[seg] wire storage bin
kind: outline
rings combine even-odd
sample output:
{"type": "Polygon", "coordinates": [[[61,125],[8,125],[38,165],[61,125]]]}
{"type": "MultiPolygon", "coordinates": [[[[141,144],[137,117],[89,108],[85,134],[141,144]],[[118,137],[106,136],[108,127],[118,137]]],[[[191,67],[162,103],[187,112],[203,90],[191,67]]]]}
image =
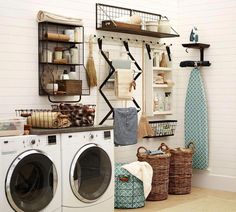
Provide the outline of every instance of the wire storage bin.
{"type": "Polygon", "coordinates": [[[52,109],[21,109],[15,110],[17,116],[25,117],[27,121],[27,124],[33,127],[34,128],[41,128],[48,129],[52,128],[56,129],[59,128],[63,128],[75,126],[80,127],[93,126],[94,124],[95,112],[95,105],[86,105],[78,104],[74,105],[70,104],[61,104],[59,105],[52,105],[52,109]]]}
{"type": "Polygon", "coordinates": [[[159,201],[164,200],[168,198],[169,175],[169,170],[170,160],[171,154],[167,152],[164,154],[159,155],[159,154],[154,155],[150,155],[145,147],[139,147],[137,150],[137,155],[138,161],[144,161],[148,163],[152,166],[153,170],[153,172],[152,189],[147,198],[147,200],[154,201],[159,201]],[[139,151],[142,149],[146,151],[144,152],[139,151]]]}
{"type": "Polygon", "coordinates": [[[149,121],[149,125],[150,124],[152,129],[154,133],[154,135],[152,136],[146,136],[145,138],[162,137],[168,136],[172,136],[174,135],[177,124],[177,120],[157,120],[153,121],[149,121]]]}

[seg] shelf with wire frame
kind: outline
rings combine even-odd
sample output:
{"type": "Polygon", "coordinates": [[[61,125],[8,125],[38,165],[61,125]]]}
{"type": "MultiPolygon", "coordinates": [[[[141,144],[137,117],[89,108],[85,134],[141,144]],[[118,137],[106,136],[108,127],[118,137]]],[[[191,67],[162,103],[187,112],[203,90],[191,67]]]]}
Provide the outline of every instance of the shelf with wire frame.
{"type": "Polygon", "coordinates": [[[153,21],[158,21],[165,17],[159,14],[152,13],[148,12],[126,8],[108,5],[97,3],[96,6],[96,28],[97,30],[114,32],[132,34],[151,37],[160,38],[164,38],[179,37],[179,35],[171,26],[171,33],[166,33],[150,31],[142,29],[141,30],[141,25],[130,24],[116,21],[115,20],[123,16],[131,16],[134,14],[138,15],[142,20],[142,22],[153,21]]]}
{"type": "Polygon", "coordinates": [[[149,125],[150,124],[154,134],[153,136],[148,136],[144,138],[166,137],[167,136],[174,136],[176,127],[177,125],[177,120],[156,120],[154,121],[149,121],[149,125]]]}

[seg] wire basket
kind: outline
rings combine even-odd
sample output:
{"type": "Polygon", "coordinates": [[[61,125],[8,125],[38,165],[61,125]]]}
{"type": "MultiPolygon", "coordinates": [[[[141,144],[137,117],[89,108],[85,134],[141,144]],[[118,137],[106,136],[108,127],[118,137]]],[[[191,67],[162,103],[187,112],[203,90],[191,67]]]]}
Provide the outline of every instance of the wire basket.
{"type": "Polygon", "coordinates": [[[177,124],[177,120],[157,120],[153,121],[149,121],[149,125],[150,124],[152,129],[154,133],[154,135],[152,136],[146,136],[145,138],[162,137],[168,136],[172,136],[174,135],[177,124]]]}
{"type": "Polygon", "coordinates": [[[80,104],[76,105],[68,104],[62,104],[58,105],[52,105],[52,109],[23,109],[15,110],[17,116],[25,117],[27,121],[27,124],[35,128],[44,128],[48,129],[52,128],[56,129],[59,128],[63,128],[75,126],[80,127],[93,126],[94,124],[95,112],[95,105],[84,105],[80,104]]]}

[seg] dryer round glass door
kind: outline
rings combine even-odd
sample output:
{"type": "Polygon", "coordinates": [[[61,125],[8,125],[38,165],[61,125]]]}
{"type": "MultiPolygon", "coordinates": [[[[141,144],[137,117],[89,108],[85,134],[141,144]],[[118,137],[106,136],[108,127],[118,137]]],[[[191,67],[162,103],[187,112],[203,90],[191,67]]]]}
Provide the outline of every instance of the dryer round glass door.
{"type": "Polygon", "coordinates": [[[9,203],[14,210],[18,212],[25,212],[23,211],[32,212],[37,212],[43,209],[50,203],[54,196],[58,182],[56,169],[51,159],[44,153],[40,151],[36,150],[29,150],[22,153],[14,160],[9,169],[6,178],[5,191],[6,189],[6,195],[9,203]]]}
{"type": "Polygon", "coordinates": [[[94,202],[105,193],[110,183],[112,174],[112,167],[110,159],[107,153],[102,149],[98,146],[94,144],[88,144],[83,147],[79,150],[75,156],[71,165],[70,174],[70,181],[72,190],[75,196],[80,200],[84,202],[94,202]]]}

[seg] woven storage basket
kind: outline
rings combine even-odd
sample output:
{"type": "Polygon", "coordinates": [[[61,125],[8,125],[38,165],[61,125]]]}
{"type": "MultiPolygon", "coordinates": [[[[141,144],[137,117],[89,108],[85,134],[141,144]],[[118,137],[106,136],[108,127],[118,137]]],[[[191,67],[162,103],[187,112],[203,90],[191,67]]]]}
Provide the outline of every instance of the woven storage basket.
{"type": "Polygon", "coordinates": [[[168,194],[169,174],[170,154],[171,153],[167,153],[160,155],[150,155],[147,153],[147,149],[144,147],[139,147],[137,151],[137,156],[139,161],[143,161],[147,162],[152,166],[153,170],[152,189],[147,198],[147,200],[154,201],[164,200],[168,198],[168,194]],[[141,149],[145,150],[145,152],[140,152],[141,149]]]}
{"type": "Polygon", "coordinates": [[[169,183],[169,194],[189,194],[191,191],[192,171],[192,164],[193,148],[183,148],[169,149],[166,145],[162,143],[161,146],[168,150],[171,154],[170,164],[169,183]]]}
{"type": "Polygon", "coordinates": [[[143,182],[131,174],[125,169],[124,170],[121,166],[125,164],[123,163],[116,163],[115,166],[115,208],[139,208],[144,206],[145,204],[145,199],[144,195],[143,182]]]}

